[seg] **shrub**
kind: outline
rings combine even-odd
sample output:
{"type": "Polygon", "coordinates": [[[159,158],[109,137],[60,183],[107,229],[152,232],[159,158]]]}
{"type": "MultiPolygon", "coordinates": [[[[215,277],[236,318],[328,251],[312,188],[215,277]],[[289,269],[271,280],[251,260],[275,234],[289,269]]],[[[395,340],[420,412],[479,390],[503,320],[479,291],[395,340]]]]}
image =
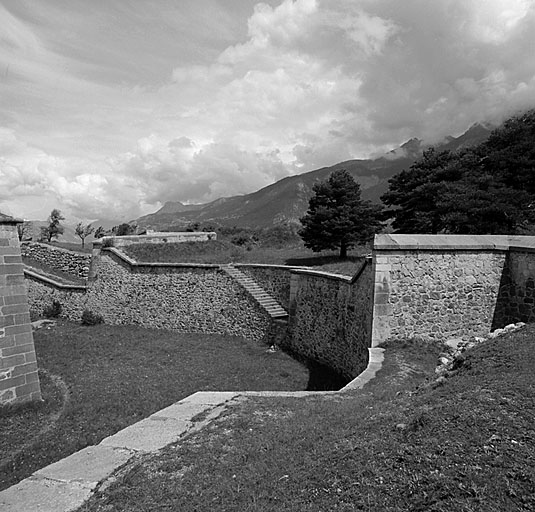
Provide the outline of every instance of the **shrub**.
{"type": "Polygon", "coordinates": [[[102,242],[102,248],[106,248],[113,247],[114,245],[114,241],[113,237],[108,237],[110,238],[104,238],[102,242]]]}
{"type": "Polygon", "coordinates": [[[62,306],[60,302],[56,300],[54,300],[51,305],[47,306],[43,309],[43,316],[46,318],[57,318],[61,315],[62,311],[62,306]]]}
{"type": "Polygon", "coordinates": [[[87,326],[97,325],[100,324],[104,323],[104,320],[102,316],[87,309],[85,309],[82,314],[81,320],[81,324],[87,326]]]}

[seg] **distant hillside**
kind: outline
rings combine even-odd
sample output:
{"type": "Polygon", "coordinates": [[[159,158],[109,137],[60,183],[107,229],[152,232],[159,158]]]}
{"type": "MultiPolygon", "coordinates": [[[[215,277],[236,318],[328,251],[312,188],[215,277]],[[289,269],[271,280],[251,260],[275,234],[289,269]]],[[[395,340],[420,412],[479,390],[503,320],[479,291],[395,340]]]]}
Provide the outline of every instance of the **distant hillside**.
{"type": "MultiPolygon", "coordinates": [[[[382,157],[371,160],[351,160],[298,175],[290,176],[250,194],[219,199],[207,204],[195,205],[185,205],[179,202],[167,202],[159,211],[142,217],[134,221],[141,228],[160,230],[178,229],[194,222],[205,224],[213,223],[228,226],[267,227],[284,223],[296,223],[306,213],[314,182],[324,180],[335,170],[343,168],[347,170],[361,186],[363,198],[379,203],[381,195],[388,189],[388,181],[392,176],[409,167],[422,153],[425,147],[419,139],[412,139],[406,143],[382,157]]],[[[441,149],[455,150],[464,147],[481,143],[491,134],[491,128],[480,124],[476,124],[458,138],[450,137],[441,145],[441,149]]]]}

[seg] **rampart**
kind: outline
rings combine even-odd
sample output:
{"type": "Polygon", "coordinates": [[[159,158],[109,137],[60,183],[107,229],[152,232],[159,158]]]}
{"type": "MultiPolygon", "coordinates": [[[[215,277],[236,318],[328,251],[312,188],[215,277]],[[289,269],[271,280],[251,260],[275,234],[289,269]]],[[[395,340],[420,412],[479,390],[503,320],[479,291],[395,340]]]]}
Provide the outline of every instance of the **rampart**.
{"type": "Polygon", "coordinates": [[[148,264],[137,263],[113,248],[94,256],[91,266],[96,278],[85,287],[56,286],[32,274],[28,274],[30,304],[32,311],[39,314],[56,299],[63,305],[63,316],[79,322],[84,309],[100,314],[108,324],[135,324],[147,327],[173,329],[182,332],[195,332],[229,334],[257,340],[265,336],[270,320],[241,287],[220,270],[218,265],[148,264]]]}
{"type": "Polygon", "coordinates": [[[36,242],[21,242],[21,253],[22,257],[31,259],[42,264],[72,275],[81,278],[87,278],[88,276],[91,258],[91,254],[84,254],[71,251],[62,248],[36,242]]]}
{"type": "Polygon", "coordinates": [[[9,403],[20,403],[41,398],[40,386],[28,304],[27,289],[24,278],[19,243],[16,226],[19,221],[0,214],[0,406],[9,403]]]}
{"type": "MultiPolygon", "coordinates": [[[[517,321],[535,320],[535,237],[428,235],[379,235],[375,239],[373,257],[362,260],[359,270],[352,278],[315,271],[274,265],[236,265],[289,311],[287,335],[277,339],[285,347],[303,356],[329,366],[348,378],[356,376],[367,365],[368,349],[391,339],[412,338],[443,340],[487,334],[490,330],[517,321]]],[[[87,287],[55,285],[27,272],[31,310],[38,314],[55,299],[63,305],[63,315],[78,321],[84,309],[101,314],[109,324],[134,324],[180,331],[231,334],[259,341],[273,332],[271,319],[247,291],[217,265],[195,265],[135,262],[114,248],[94,251],[87,287]]]]}
{"type": "Polygon", "coordinates": [[[519,320],[528,321],[535,319],[534,301],[535,237],[475,235],[377,235],[374,244],[374,296],[372,346],[376,346],[389,339],[404,338],[438,339],[465,338],[474,335],[484,336],[491,330],[519,320]]]}
{"type": "Polygon", "coordinates": [[[306,270],[292,270],[289,332],[286,342],[286,347],[299,354],[326,365],[335,370],[348,379],[354,378],[366,367],[368,360],[368,351],[372,322],[372,302],[373,284],[371,259],[363,258],[360,267],[353,278],[338,275],[306,270]]]}

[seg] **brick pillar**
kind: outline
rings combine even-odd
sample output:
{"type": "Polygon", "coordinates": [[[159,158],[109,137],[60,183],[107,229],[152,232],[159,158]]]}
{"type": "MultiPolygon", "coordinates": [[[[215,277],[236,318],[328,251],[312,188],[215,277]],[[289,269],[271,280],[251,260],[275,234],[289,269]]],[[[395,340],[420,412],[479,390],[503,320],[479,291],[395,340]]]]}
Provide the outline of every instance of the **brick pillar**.
{"type": "Polygon", "coordinates": [[[40,385],[37,370],[37,365],[28,304],[27,288],[24,279],[20,249],[16,225],[22,221],[0,214],[0,406],[9,403],[17,403],[41,399],[40,385]]]}

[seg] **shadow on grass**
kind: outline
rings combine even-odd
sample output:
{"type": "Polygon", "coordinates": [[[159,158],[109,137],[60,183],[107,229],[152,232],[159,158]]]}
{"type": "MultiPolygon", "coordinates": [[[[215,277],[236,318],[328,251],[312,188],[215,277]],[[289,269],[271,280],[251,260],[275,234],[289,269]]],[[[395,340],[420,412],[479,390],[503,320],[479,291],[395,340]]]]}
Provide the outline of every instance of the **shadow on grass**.
{"type": "Polygon", "coordinates": [[[363,256],[349,256],[343,259],[341,259],[338,255],[332,254],[333,255],[310,256],[295,258],[291,258],[287,259],[285,263],[290,266],[320,266],[332,264],[349,263],[357,263],[361,260],[363,256]]]}

